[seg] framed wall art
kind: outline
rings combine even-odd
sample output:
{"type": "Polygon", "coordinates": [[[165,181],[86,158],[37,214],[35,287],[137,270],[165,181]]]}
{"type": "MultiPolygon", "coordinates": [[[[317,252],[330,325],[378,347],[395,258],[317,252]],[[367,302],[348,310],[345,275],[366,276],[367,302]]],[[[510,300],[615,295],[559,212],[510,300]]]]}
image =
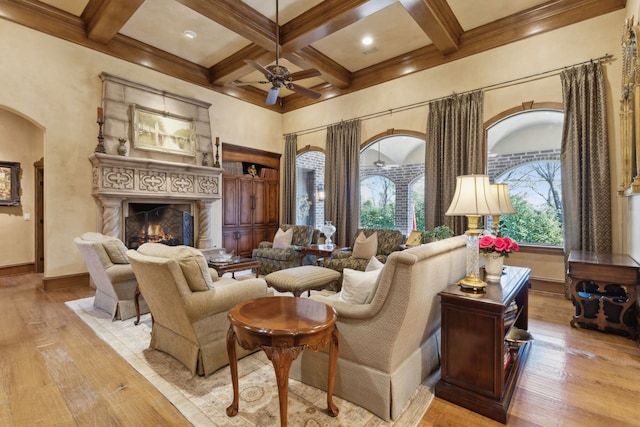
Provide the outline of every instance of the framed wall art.
{"type": "Polygon", "coordinates": [[[145,150],[150,150],[187,156],[196,156],[196,139],[195,124],[194,119],[177,115],[148,108],[134,104],[131,106],[132,122],[132,139],[134,148],[145,150]]]}
{"type": "Polygon", "coordinates": [[[20,163],[16,162],[12,162],[0,161],[0,206],[20,206],[20,163]]]}

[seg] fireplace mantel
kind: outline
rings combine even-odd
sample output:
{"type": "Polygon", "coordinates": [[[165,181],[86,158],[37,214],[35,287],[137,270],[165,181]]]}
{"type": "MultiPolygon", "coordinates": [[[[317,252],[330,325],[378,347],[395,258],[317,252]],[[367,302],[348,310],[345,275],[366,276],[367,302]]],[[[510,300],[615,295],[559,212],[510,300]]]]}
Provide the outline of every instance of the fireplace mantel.
{"type": "Polygon", "coordinates": [[[93,168],[92,194],[98,202],[102,215],[102,233],[121,238],[122,206],[123,201],[146,199],[174,201],[180,200],[197,202],[198,208],[198,248],[212,247],[211,230],[211,203],[222,198],[221,187],[222,169],[210,167],[99,153],[94,153],[88,156],[93,168]]]}

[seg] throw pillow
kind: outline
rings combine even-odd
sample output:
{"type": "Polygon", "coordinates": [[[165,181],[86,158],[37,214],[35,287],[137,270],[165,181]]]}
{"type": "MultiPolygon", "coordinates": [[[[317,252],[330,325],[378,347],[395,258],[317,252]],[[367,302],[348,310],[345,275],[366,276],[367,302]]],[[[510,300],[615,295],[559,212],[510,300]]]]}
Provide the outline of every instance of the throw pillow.
{"type": "Polygon", "coordinates": [[[126,256],[127,248],[123,242],[116,238],[111,238],[100,241],[102,244],[110,259],[113,264],[129,264],[129,260],[127,254],[126,256]]]}
{"type": "Polygon", "coordinates": [[[371,271],[378,270],[382,269],[384,266],[384,264],[374,256],[370,258],[370,260],[365,269],[365,272],[371,271]]]}
{"type": "Polygon", "coordinates": [[[289,228],[286,232],[280,228],[277,232],[274,239],[273,246],[271,246],[275,249],[285,249],[290,248],[293,236],[293,228],[289,228]]]}
{"type": "Polygon", "coordinates": [[[369,300],[372,292],[375,289],[376,281],[382,269],[366,272],[345,268],[343,271],[343,280],[341,292],[341,297],[343,300],[352,304],[362,304],[369,300]]]}
{"type": "Polygon", "coordinates": [[[377,254],[377,249],[378,243],[377,236],[377,232],[374,232],[371,236],[367,237],[365,235],[362,231],[359,236],[356,238],[352,254],[353,258],[365,259],[369,259],[377,254]]]}

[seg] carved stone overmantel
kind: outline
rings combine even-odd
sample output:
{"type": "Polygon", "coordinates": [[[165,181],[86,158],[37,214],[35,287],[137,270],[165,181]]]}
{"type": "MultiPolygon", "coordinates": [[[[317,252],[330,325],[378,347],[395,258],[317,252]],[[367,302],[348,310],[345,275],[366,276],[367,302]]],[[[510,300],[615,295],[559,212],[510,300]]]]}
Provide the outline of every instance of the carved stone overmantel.
{"type": "Polygon", "coordinates": [[[169,203],[178,201],[193,202],[198,205],[198,248],[212,247],[211,226],[212,203],[222,198],[221,190],[222,169],[187,164],[98,153],[94,153],[88,156],[93,168],[92,194],[98,201],[102,216],[102,233],[121,238],[122,203],[131,200],[165,200],[169,203]]]}

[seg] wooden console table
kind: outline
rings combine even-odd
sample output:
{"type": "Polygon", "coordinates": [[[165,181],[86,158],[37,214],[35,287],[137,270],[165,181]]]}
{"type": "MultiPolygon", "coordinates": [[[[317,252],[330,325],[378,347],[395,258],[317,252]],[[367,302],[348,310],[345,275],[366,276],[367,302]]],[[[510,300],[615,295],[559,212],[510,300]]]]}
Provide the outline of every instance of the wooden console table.
{"type": "Polygon", "coordinates": [[[517,349],[508,349],[504,337],[512,325],[524,330],[528,329],[528,284],[531,269],[508,266],[499,283],[489,283],[484,293],[465,292],[457,285],[452,285],[438,294],[441,298],[442,334],[441,378],[436,385],[435,392],[436,396],[506,424],[508,410],[517,380],[522,370],[532,342],[527,342],[517,349]]]}
{"type": "Polygon", "coordinates": [[[593,328],[605,332],[621,332],[633,339],[638,338],[638,323],[636,310],[637,296],[637,287],[640,283],[640,266],[630,257],[626,255],[606,254],[597,254],[585,251],[571,251],[568,260],[568,274],[571,279],[570,289],[576,310],[575,315],[570,323],[573,328],[579,325],[585,328],[593,328]]]}

